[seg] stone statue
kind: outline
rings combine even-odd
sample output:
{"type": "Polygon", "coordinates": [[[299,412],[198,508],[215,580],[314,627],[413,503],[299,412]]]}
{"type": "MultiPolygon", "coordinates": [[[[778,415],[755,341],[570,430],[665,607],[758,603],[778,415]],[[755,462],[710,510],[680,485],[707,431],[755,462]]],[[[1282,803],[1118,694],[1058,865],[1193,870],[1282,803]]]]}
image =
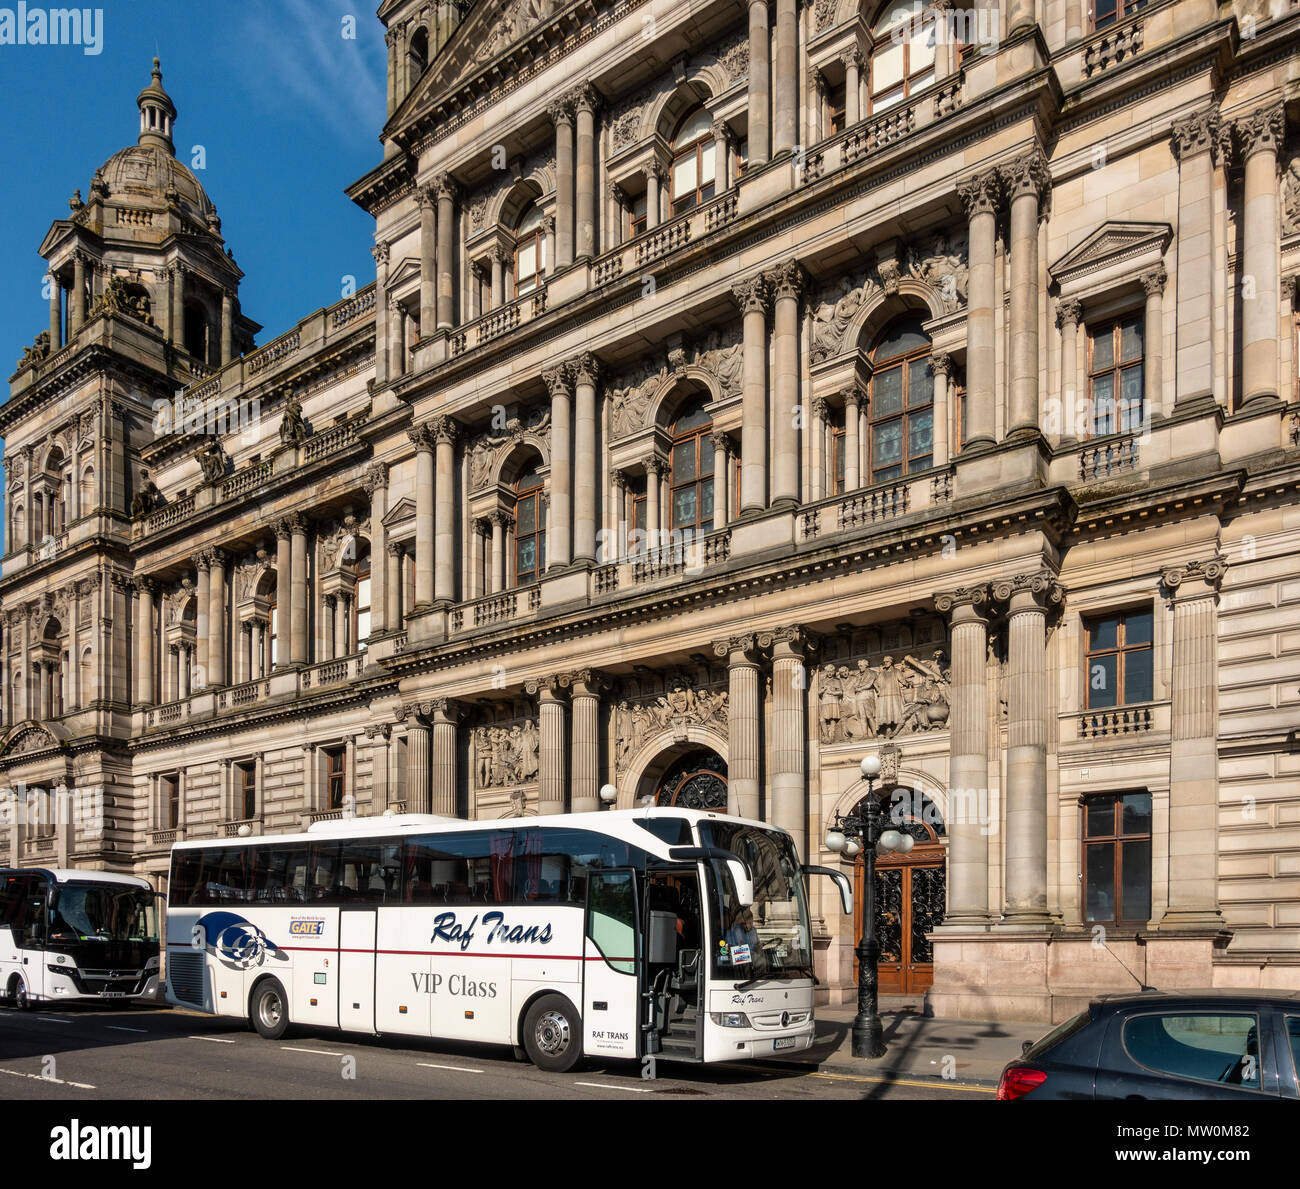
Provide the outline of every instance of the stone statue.
{"type": "Polygon", "coordinates": [[[50,335],[48,330],[39,333],[32,345],[23,349],[24,353],[17,366],[23,367],[33,362],[41,360],[49,356],[50,352],[50,335]]]}
{"type": "Polygon", "coordinates": [[[161,493],[151,479],[133,497],[131,508],[132,518],[146,515],[162,505],[162,498],[161,493]]]}
{"type": "Polygon", "coordinates": [[[918,731],[946,724],[950,711],[948,692],[951,674],[943,663],[945,654],[940,650],[935,650],[930,661],[919,661],[909,657],[906,661],[920,674],[920,682],[913,687],[913,697],[905,704],[904,719],[899,732],[913,726],[918,731]]]}
{"type": "Polygon", "coordinates": [[[696,352],[695,361],[698,366],[713,373],[717,377],[722,395],[726,396],[741,393],[743,385],[743,343],[739,340],[723,345],[723,338],[715,329],[706,337],[704,347],[696,352]]]}
{"type": "Polygon", "coordinates": [[[820,683],[820,738],[826,744],[875,738],[891,738],[907,733],[944,728],[949,717],[951,673],[942,650],[935,650],[926,661],[907,656],[897,663],[892,655],[885,655],[877,666],[859,658],[855,670],[829,663],[822,667],[820,683]]]}
{"type": "Polygon", "coordinates": [[[632,433],[644,426],[645,416],[653,390],[668,374],[668,368],[658,360],[644,360],[633,372],[620,378],[622,386],[611,389],[613,437],[621,437],[632,433]]]}
{"type": "Polygon", "coordinates": [[[821,742],[828,744],[840,741],[842,728],[841,722],[842,700],[844,690],[843,683],[834,664],[826,664],[822,671],[819,692],[821,723],[821,742]]]}
{"type": "Polygon", "coordinates": [[[825,298],[815,309],[812,336],[812,360],[818,362],[836,353],[840,348],[849,325],[867,297],[872,284],[870,280],[855,287],[848,277],[841,279],[838,297],[825,298]]]}
{"type": "Polygon", "coordinates": [[[967,244],[964,235],[951,238],[941,232],[935,236],[929,247],[924,249],[909,245],[906,251],[906,267],[909,274],[939,292],[946,311],[952,312],[966,304],[969,279],[967,244]]]}
{"type": "Polygon", "coordinates": [[[214,483],[220,480],[226,471],[226,456],[219,440],[200,448],[196,455],[202,469],[204,483],[214,483]]]}
{"type": "Polygon", "coordinates": [[[307,428],[302,413],[302,406],[300,400],[292,394],[287,400],[280,428],[280,438],[282,445],[299,445],[307,438],[307,428]]]}
{"type": "Polygon", "coordinates": [[[904,693],[911,688],[905,674],[900,669],[895,667],[893,657],[886,654],[876,675],[877,707],[877,722],[880,727],[901,727],[905,714],[905,702],[904,693]]]}
{"type": "Polygon", "coordinates": [[[876,695],[875,691],[876,676],[865,660],[859,660],[854,690],[855,717],[862,739],[875,737],[877,730],[876,695]]]}

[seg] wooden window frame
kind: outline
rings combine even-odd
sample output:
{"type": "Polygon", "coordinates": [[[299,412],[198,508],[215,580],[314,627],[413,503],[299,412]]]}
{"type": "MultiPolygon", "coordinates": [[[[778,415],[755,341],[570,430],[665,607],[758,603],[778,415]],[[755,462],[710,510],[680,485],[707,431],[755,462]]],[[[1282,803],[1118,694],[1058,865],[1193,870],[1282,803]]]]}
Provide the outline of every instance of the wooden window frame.
{"type": "Polygon", "coordinates": [[[934,464],[934,389],[931,381],[929,402],[914,407],[908,402],[910,365],[918,359],[929,359],[933,352],[933,344],[928,340],[925,345],[880,361],[880,367],[876,364],[874,348],[872,352],[872,371],[868,387],[868,414],[866,432],[868,436],[868,479],[863,485],[900,481],[911,475],[931,469],[934,464]],[[899,464],[901,471],[898,476],[877,479],[877,471],[889,468],[876,466],[876,430],[891,421],[900,421],[902,428],[902,449],[899,464]],[[930,458],[930,462],[924,466],[912,467],[913,456],[910,452],[909,424],[911,416],[928,408],[931,412],[931,445],[928,454],[916,454],[915,459],[930,458]],[[900,393],[900,405],[897,411],[879,415],[875,412],[877,377],[897,368],[902,370],[902,387],[900,393]]]}
{"type": "Polygon", "coordinates": [[[716,498],[716,454],[713,466],[705,476],[701,469],[702,445],[704,438],[712,433],[713,424],[711,416],[704,425],[676,433],[676,419],[673,427],[674,431],[669,450],[669,473],[667,518],[669,531],[685,533],[688,529],[695,535],[703,535],[712,531],[717,519],[715,501],[714,512],[710,517],[708,528],[704,528],[700,514],[704,482],[710,483],[716,498]],[[674,523],[675,498],[677,491],[691,486],[695,487],[697,517],[691,524],[679,525],[674,523]],[[674,474],[677,447],[693,440],[695,447],[695,478],[678,482],[674,474]]]}
{"type": "Polygon", "coordinates": [[[520,586],[540,580],[545,570],[548,502],[544,480],[538,475],[536,485],[520,490],[517,479],[515,484],[514,517],[515,524],[513,554],[514,586],[520,586]],[[535,540],[537,544],[537,569],[528,572],[528,577],[521,576],[519,563],[521,542],[535,540]],[[529,499],[536,502],[534,523],[538,526],[533,532],[521,535],[518,530],[520,506],[529,499]]]}
{"type": "Polygon", "coordinates": [[[347,794],[347,782],[348,774],[346,745],[342,744],[337,746],[322,749],[325,757],[325,808],[329,811],[342,810],[347,794]],[[335,795],[336,788],[338,795],[336,800],[335,795]]]}
{"type": "MultiPolygon", "coordinates": [[[[894,84],[880,97],[875,90],[875,67],[874,62],[877,51],[893,40],[887,30],[872,43],[867,59],[868,83],[867,114],[877,114],[877,99],[897,94],[897,98],[882,110],[887,111],[906,103],[913,94],[916,80],[928,73],[934,75],[927,87],[938,81],[937,50],[928,67],[918,71],[912,71],[910,65],[911,37],[902,42],[903,54],[903,73],[900,81],[894,84]]],[[[934,23],[933,10],[926,8],[921,15],[923,29],[927,14],[934,23]]]]}
{"type": "MultiPolygon", "coordinates": [[[[545,255],[546,226],[544,215],[536,228],[521,234],[516,233],[512,262],[512,281],[514,298],[536,291],[544,285],[547,273],[545,255]],[[535,244],[537,267],[531,278],[528,290],[521,290],[520,283],[519,262],[521,250],[531,242],[535,244]]],[[[518,228],[535,209],[540,209],[533,203],[525,208],[516,224],[518,228]]]]}
{"type": "Polygon", "coordinates": [[[1123,373],[1135,369],[1142,382],[1142,390],[1138,410],[1138,428],[1144,422],[1146,411],[1145,371],[1147,346],[1143,310],[1129,310],[1086,324],[1087,352],[1087,398],[1091,415],[1087,439],[1108,437],[1135,432],[1130,415],[1126,414],[1121,400],[1123,373]],[[1094,382],[1108,376],[1112,379],[1112,414],[1116,427],[1106,432],[1099,432],[1099,408],[1094,393],[1094,382]],[[1121,356],[1122,328],[1129,323],[1135,324],[1141,336],[1141,352],[1135,359],[1123,360],[1121,356]],[[1098,332],[1109,331],[1112,343],[1112,363],[1108,368],[1094,368],[1095,344],[1098,332]]]}
{"type": "Polygon", "coordinates": [[[1099,27],[1097,23],[1096,5],[1095,0],[1089,0],[1089,33],[1095,33],[1107,29],[1111,29],[1134,16],[1149,5],[1150,0],[1116,0],[1114,17],[1105,24],[1099,27]]]}
{"type": "Polygon", "coordinates": [[[1123,879],[1123,843],[1147,841],[1150,859],[1146,872],[1148,912],[1152,911],[1154,900],[1154,881],[1152,871],[1154,860],[1154,798],[1144,789],[1130,789],[1117,792],[1103,792],[1085,795],[1079,799],[1080,873],[1080,918],[1085,926],[1100,925],[1135,928],[1146,926],[1150,917],[1140,920],[1121,918],[1123,879]],[[1112,847],[1113,855],[1111,896],[1115,915],[1109,920],[1094,920],[1088,917],[1088,894],[1089,888],[1087,854],[1089,847],[1112,847]],[[1147,795],[1151,802],[1152,823],[1146,832],[1122,833],[1122,807],[1125,796],[1147,795]],[[1112,801],[1112,834],[1092,836],[1088,834],[1088,809],[1091,804],[1108,799],[1112,801]]]}
{"type": "MultiPolygon", "coordinates": [[[[717,163],[715,155],[713,181],[701,185],[703,151],[715,144],[711,131],[707,128],[695,140],[684,146],[674,149],[667,179],[672,218],[686,213],[711,200],[717,193],[717,163]],[[674,187],[677,164],[692,154],[695,154],[696,186],[690,193],[679,196],[674,193],[674,187]]],[[[674,142],[683,125],[701,108],[693,107],[682,116],[673,135],[674,142]]]]}
{"type": "Polygon", "coordinates": [[[1124,611],[1087,614],[1082,617],[1084,653],[1085,709],[1098,712],[1113,710],[1128,706],[1146,705],[1151,700],[1131,701],[1127,699],[1127,658],[1131,653],[1148,652],[1152,654],[1152,697],[1154,697],[1154,647],[1155,619],[1153,607],[1132,607],[1124,611]],[[1094,658],[1116,655],[1116,701],[1108,706],[1091,706],[1093,689],[1091,677],[1094,658]],[[1129,616],[1152,614],[1152,640],[1129,645],[1126,639],[1126,629],[1129,616]],[[1102,619],[1117,619],[1116,644],[1112,647],[1092,648],[1092,627],[1102,619]]]}
{"type": "Polygon", "coordinates": [[[238,807],[242,816],[236,820],[253,821],[259,816],[260,800],[257,777],[257,760],[247,760],[235,762],[235,768],[238,778],[238,807]],[[251,808],[254,812],[249,812],[250,804],[249,799],[250,793],[252,798],[251,808]]]}

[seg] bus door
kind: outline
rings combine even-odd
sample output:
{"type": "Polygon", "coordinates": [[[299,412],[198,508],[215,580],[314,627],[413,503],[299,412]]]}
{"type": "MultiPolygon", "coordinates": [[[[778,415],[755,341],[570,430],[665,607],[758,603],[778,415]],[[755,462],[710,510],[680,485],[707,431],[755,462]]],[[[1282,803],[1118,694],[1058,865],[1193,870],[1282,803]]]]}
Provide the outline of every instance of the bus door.
{"type": "Polygon", "coordinates": [[[375,1007],[377,912],[375,905],[359,905],[354,907],[344,906],[339,909],[338,997],[338,1026],[343,1029],[370,1032],[375,1031],[375,1007]]]}
{"type": "Polygon", "coordinates": [[[593,869],[588,878],[583,961],[584,972],[582,1013],[584,1032],[584,1051],[588,1056],[638,1057],[640,990],[638,972],[639,935],[636,870],[630,868],[593,869]]]}
{"type": "Polygon", "coordinates": [[[699,876],[696,868],[677,865],[667,868],[647,870],[646,887],[644,972],[654,1032],[657,1037],[656,1050],[666,1057],[690,1061],[702,1057],[701,1014],[704,958],[702,905],[699,876]]]}

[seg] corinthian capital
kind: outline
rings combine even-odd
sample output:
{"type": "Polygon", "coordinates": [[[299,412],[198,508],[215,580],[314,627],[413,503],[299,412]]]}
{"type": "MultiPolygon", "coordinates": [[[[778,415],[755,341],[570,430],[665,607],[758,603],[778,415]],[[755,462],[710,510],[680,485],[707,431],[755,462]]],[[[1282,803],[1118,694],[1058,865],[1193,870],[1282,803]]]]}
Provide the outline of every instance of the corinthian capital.
{"type": "Polygon", "coordinates": [[[376,243],[371,249],[373,258],[378,266],[387,266],[390,256],[390,245],[382,241],[376,243]]]}
{"type": "Polygon", "coordinates": [[[1144,291],[1147,296],[1158,296],[1163,294],[1167,281],[1167,273],[1163,265],[1158,266],[1142,274],[1139,279],[1144,291]]]}
{"type": "Polygon", "coordinates": [[[570,369],[565,363],[543,370],[542,377],[552,398],[558,396],[568,396],[572,394],[572,387],[570,369]]]}
{"type": "Polygon", "coordinates": [[[432,418],[428,424],[435,443],[445,443],[454,444],[457,439],[459,428],[458,424],[453,418],[443,415],[439,415],[432,418]]]}
{"type": "Polygon", "coordinates": [[[426,421],[406,428],[408,437],[417,450],[434,450],[436,446],[436,437],[432,425],[426,421]]]}
{"type": "Polygon", "coordinates": [[[1202,152],[1210,151],[1216,147],[1220,129],[1220,117],[1217,108],[1212,107],[1175,121],[1172,127],[1172,147],[1177,160],[1182,161],[1202,152]]]}
{"type": "Polygon", "coordinates": [[[957,191],[966,209],[968,220],[979,214],[991,213],[996,216],[1000,208],[1003,194],[1003,183],[999,170],[995,168],[981,172],[957,185],[957,191]]]}
{"type": "Polygon", "coordinates": [[[597,112],[603,104],[603,97],[599,91],[589,83],[583,83],[571,90],[566,97],[575,111],[597,112]]]}
{"type": "Polygon", "coordinates": [[[438,198],[456,199],[459,190],[459,186],[448,172],[443,171],[434,175],[429,184],[429,190],[438,198]]]}
{"type": "Polygon", "coordinates": [[[573,384],[588,384],[595,386],[599,384],[601,365],[599,359],[589,352],[584,352],[568,361],[566,366],[569,370],[573,384]]]}
{"type": "Polygon", "coordinates": [[[1050,171],[1045,154],[1037,143],[1031,150],[1000,167],[1000,172],[1007,197],[1011,200],[1027,195],[1032,196],[1040,202],[1051,186],[1050,171]]]}
{"type": "Polygon", "coordinates": [[[1234,123],[1243,158],[1248,158],[1255,153],[1263,151],[1277,154],[1282,147],[1285,131],[1285,114],[1280,101],[1259,108],[1234,123]]]}
{"type": "Polygon", "coordinates": [[[760,275],[745,281],[733,283],[732,294],[744,315],[753,312],[766,313],[770,305],[771,296],[768,282],[766,276],[760,275]]]}
{"type": "Polygon", "coordinates": [[[553,123],[557,127],[562,124],[572,124],[574,116],[572,98],[564,96],[551,103],[548,108],[548,114],[553,123]]]}
{"type": "Polygon", "coordinates": [[[803,291],[806,280],[806,275],[803,268],[797,260],[790,260],[763,275],[774,299],[793,298],[797,300],[803,291]]]}

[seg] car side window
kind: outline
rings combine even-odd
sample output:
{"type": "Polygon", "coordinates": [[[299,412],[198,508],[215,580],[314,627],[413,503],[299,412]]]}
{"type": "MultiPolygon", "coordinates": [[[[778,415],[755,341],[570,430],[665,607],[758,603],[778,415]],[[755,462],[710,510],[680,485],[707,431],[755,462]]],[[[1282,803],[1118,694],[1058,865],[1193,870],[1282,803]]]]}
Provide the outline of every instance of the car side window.
{"type": "Polygon", "coordinates": [[[1260,1087],[1258,1018],[1254,1014],[1236,1013],[1210,1014],[1161,1013],[1134,1016],[1124,1022],[1123,1043],[1130,1056],[1141,1065],[1158,1072],[1205,1082],[1255,1089],[1260,1087]]]}
{"type": "Polygon", "coordinates": [[[1295,1075],[1300,1081],[1300,1016],[1286,1016],[1286,1028],[1295,1075]]]}

